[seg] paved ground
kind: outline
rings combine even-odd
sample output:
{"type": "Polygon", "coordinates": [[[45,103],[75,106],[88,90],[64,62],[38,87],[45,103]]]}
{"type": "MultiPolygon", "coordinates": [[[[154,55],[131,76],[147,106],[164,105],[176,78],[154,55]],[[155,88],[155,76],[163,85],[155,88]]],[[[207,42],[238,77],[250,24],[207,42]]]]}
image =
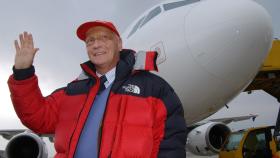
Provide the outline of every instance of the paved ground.
{"type": "MultiPolygon", "coordinates": [[[[196,156],[188,152],[187,153],[187,158],[218,158],[218,156],[196,156]]],[[[0,152],[0,158],[6,158],[2,155],[4,155],[3,151],[1,149],[0,152]]]]}
{"type": "Polygon", "coordinates": [[[212,156],[197,156],[192,154],[188,152],[187,153],[187,158],[218,158],[218,155],[212,156]]]}
{"type": "MultiPolygon", "coordinates": [[[[196,156],[188,152],[187,153],[187,157],[185,158],[218,158],[218,156],[196,156]]],[[[0,150],[0,158],[6,158],[2,155],[4,155],[3,151],[0,150]]],[[[51,156],[50,158],[52,158],[51,156]]]]}
{"type": "Polygon", "coordinates": [[[5,158],[4,155],[4,151],[2,150],[0,150],[0,158],[5,158]]]}
{"type": "MultiPolygon", "coordinates": [[[[187,152],[186,156],[187,154],[186,158],[218,158],[218,155],[214,156],[198,156],[194,155],[189,152],[187,152]]],[[[0,158],[6,158],[2,155],[4,155],[4,151],[2,150],[0,150],[0,158]]],[[[51,156],[50,158],[52,158],[51,156]]]]}

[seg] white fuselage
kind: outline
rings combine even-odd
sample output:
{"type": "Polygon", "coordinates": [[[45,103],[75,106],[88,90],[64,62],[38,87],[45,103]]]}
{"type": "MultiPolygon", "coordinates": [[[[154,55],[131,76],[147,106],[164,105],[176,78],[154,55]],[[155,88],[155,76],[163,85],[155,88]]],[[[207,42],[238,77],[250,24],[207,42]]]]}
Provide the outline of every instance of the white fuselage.
{"type": "Polygon", "coordinates": [[[258,71],[271,46],[272,38],[272,26],[270,17],[264,8],[251,0],[206,0],[202,1],[194,0],[165,2],[153,7],[140,16],[126,31],[122,36],[125,48],[131,48],[136,51],[143,50],[156,50],[160,53],[157,60],[159,71],[159,75],[168,81],[175,90],[182,102],[184,108],[186,121],[189,125],[205,118],[217,111],[242,91],[252,80],[258,71]],[[142,23],[132,35],[131,33],[132,29],[138,21],[143,18],[142,23]],[[146,19],[150,13],[159,13],[145,23],[146,19]]]}

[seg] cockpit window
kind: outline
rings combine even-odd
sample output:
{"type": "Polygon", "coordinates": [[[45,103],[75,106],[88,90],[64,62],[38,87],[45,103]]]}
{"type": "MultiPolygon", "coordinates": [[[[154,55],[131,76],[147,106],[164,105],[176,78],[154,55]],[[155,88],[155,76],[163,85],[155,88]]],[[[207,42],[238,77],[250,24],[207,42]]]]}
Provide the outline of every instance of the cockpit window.
{"type": "Polygon", "coordinates": [[[221,150],[225,151],[228,151],[237,150],[238,146],[240,142],[243,137],[244,133],[244,131],[239,131],[241,132],[232,133],[225,143],[224,146],[225,147],[221,150]]]}
{"type": "Polygon", "coordinates": [[[135,25],[129,34],[127,38],[129,38],[131,35],[135,33],[142,21],[143,21],[145,17],[142,17],[135,25]]]}
{"type": "Polygon", "coordinates": [[[142,27],[144,25],[153,18],[159,14],[160,14],[161,10],[160,6],[157,7],[151,11],[149,13],[146,17],[144,21],[142,23],[140,27],[142,27]]]}
{"type": "Polygon", "coordinates": [[[165,11],[169,10],[183,6],[187,5],[188,4],[194,3],[200,1],[198,0],[185,0],[183,1],[173,2],[171,3],[163,4],[163,7],[165,11]]]}

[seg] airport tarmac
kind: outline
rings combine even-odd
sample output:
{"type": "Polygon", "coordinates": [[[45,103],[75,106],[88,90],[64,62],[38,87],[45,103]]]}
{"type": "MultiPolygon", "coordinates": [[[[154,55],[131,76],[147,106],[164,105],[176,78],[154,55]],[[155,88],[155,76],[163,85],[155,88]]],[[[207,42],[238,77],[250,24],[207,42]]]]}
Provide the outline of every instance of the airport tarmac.
{"type": "MultiPolygon", "coordinates": [[[[198,156],[194,155],[189,152],[187,152],[186,157],[187,158],[218,158],[218,155],[212,156],[198,156]]],[[[6,158],[2,156],[1,155],[4,155],[3,151],[0,150],[0,157],[1,158],[6,158]]],[[[49,158],[51,158],[50,156],[49,158]]]]}
{"type": "Polygon", "coordinates": [[[189,152],[187,152],[186,157],[187,158],[218,158],[218,155],[210,156],[198,156],[194,155],[189,152]]]}

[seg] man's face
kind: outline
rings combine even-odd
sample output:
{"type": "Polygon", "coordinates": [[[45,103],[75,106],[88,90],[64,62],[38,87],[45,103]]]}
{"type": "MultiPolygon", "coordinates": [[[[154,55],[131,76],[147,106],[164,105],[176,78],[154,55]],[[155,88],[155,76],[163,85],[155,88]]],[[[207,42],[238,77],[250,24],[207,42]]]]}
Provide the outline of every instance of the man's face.
{"type": "Polygon", "coordinates": [[[86,39],[85,39],[87,51],[90,60],[95,66],[98,71],[99,68],[104,69],[109,69],[109,70],[114,67],[115,67],[119,59],[119,52],[122,48],[122,42],[120,38],[108,28],[100,26],[90,28],[86,34],[86,39]]]}

